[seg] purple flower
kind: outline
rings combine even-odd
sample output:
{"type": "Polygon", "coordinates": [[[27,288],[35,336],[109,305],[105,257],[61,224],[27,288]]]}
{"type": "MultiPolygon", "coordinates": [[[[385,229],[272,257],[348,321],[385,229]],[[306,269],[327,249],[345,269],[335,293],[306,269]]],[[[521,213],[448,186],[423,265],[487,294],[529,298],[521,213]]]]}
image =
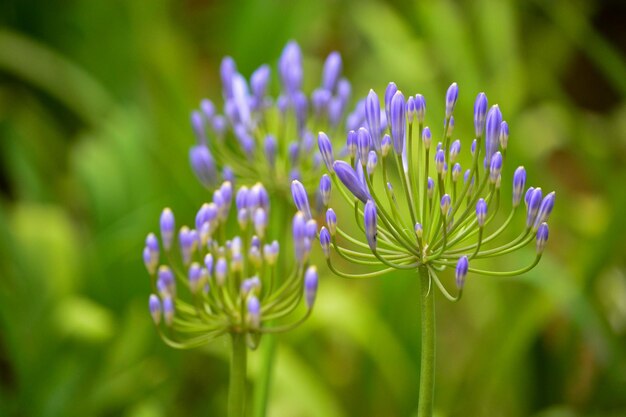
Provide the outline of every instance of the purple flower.
{"type": "Polygon", "coordinates": [[[483,135],[485,127],[485,122],[488,104],[487,96],[481,91],[476,98],[474,106],[474,124],[476,137],[480,137],[483,135]]]}
{"type": "Polygon", "coordinates": [[[172,245],[174,236],[175,222],[174,215],[171,209],[165,208],[162,212],[160,219],[160,225],[161,235],[163,246],[166,251],[170,249],[172,245]]]}
{"type": "Polygon", "coordinates": [[[451,117],[458,97],[458,88],[457,83],[452,83],[449,87],[446,94],[446,118],[451,117]]]}
{"type": "Polygon", "coordinates": [[[478,226],[482,228],[484,226],[486,219],[487,213],[487,209],[488,209],[486,201],[482,198],[480,198],[477,203],[476,206],[476,212],[477,222],[478,226]]]}
{"type": "Polygon", "coordinates": [[[355,172],[349,164],[343,161],[335,161],[333,165],[335,171],[337,175],[340,180],[353,195],[364,203],[369,199],[369,194],[363,186],[361,182],[357,176],[355,172]]]}
{"type": "Polygon", "coordinates": [[[325,257],[328,258],[330,257],[330,249],[331,237],[329,232],[327,228],[323,226],[320,231],[319,236],[319,240],[325,257]]]}
{"type": "Polygon", "coordinates": [[[331,182],[330,177],[326,174],[325,174],[321,177],[319,187],[319,192],[322,199],[322,202],[325,207],[327,207],[330,200],[331,190],[331,182]]]}
{"type": "Polygon", "coordinates": [[[542,254],[545,248],[546,243],[548,239],[549,233],[549,228],[546,222],[540,224],[537,230],[536,241],[536,250],[537,254],[542,254]]]}
{"type": "Polygon", "coordinates": [[[467,256],[463,256],[458,260],[455,272],[455,277],[456,285],[459,290],[463,289],[465,283],[465,279],[469,268],[469,264],[467,256]]]}
{"type": "Polygon", "coordinates": [[[334,90],[342,70],[342,62],[341,55],[337,52],[331,52],[328,56],[325,62],[323,72],[323,76],[322,87],[330,92],[334,90]]]}
{"type": "Polygon", "coordinates": [[[389,121],[391,126],[391,135],[395,152],[399,155],[401,155],[403,150],[405,137],[406,123],[406,105],[404,97],[401,91],[397,91],[391,100],[389,121]]]}
{"type": "Polygon", "coordinates": [[[371,138],[369,133],[367,129],[363,127],[360,127],[357,133],[357,149],[361,165],[366,165],[371,142],[371,138]]]}
{"type": "Polygon", "coordinates": [[[189,152],[190,164],[197,178],[205,187],[210,188],[215,185],[217,178],[217,172],[214,160],[207,146],[205,145],[196,145],[191,147],[189,152]]]}
{"type": "Polygon", "coordinates": [[[501,152],[497,152],[492,155],[490,166],[490,180],[492,183],[496,183],[500,174],[503,160],[501,152]]]}
{"type": "Polygon", "coordinates": [[[326,224],[331,235],[332,236],[334,236],[336,232],[337,218],[335,213],[333,209],[329,208],[326,213],[326,224]]]}
{"type": "Polygon", "coordinates": [[[150,313],[155,324],[157,326],[160,322],[162,313],[161,304],[161,303],[157,295],[153,294],[151,294],[149,298],[149,307],[150,313]]]}
{"type": "Polygon", "coordinates": [[[425,101],[424,97],[420,94],[415,95],[415,106],[416,118],[421,125],[424,121],[425,115],[425,101]]]}
{"type": "Polygon", "coordinates": [[[374,90],[370,90],[366,99],[365,106],[365,118],[367,123],[368,129],[373,139],[374,144],[377,150],[381,149],[380,148],[381,118],[381,111],[379,99],[377,95],[374,90]]]}
{"type": "Polygon", "coordinates": [[[304,277],[304,283],[305,299],[307,308],[311,309],[314,304],[317,292],[318,284],[318,275],[317,270],[315,266],[311,266],[307,268],[304,277]]]}
{"type": "Polygon", "coordinates": [[[307,194],[305,189],[301,182],[297,180],[293,180],[291,186],[292,196],[295,204],[298,210],[304,213],[307,219],[311,219],[311,212],[310,208],[307,194]]]}
{"type": "Polygon", "coordinates": [[[520,204],[524,187],[525,187],[526,177],[526,172],[523,166],[519,166],[516,170],[514,174],[513,181],[513,196],[512,203],[513,207],[517,207],[520,204]]]}
{"type": "Polygon", "coordinates": [[[377,239],[377,211],[375,203],[369,199],[365,205],[364,212],[364,221],[366,237],[369,246],[372,251],[376,251],[377,239]]]}

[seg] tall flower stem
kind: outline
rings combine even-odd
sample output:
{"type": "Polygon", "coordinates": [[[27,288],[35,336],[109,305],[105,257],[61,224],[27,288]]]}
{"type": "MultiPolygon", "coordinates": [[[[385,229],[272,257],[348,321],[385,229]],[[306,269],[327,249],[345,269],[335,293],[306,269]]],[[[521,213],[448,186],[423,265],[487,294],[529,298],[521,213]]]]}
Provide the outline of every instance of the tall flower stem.
{"type": "Polygon", "coordinates": [[[274,335],[264,335],[265,340],[262,346],[262,350],[261,367],[259,375],[257,379],[257,384],[255,388],[253,407],[253,417],[265,417],[267,410],[267,406],[272,376],[276,347],[276,339],[274,335]]]}
{"type": "Polygon", "coordinates": [[[421,348],[420,371],[419,401],[418,406],[418,417],[431,417],[433,405],[435,374],[435,313],[434,292],[431,285],[429,272],[427,266],[421,266],[418,270],[420,278],[421,290],[421,348]]]}
{"type": "Polygon", "coordinates": [[[228,417],[244,417],[246,394],[246,380],[247,358],[247,347],[245,341],[245,335],[238,333],[232,333],[232,354],[230,366],[230,379],[228,405],[228,417]]]}

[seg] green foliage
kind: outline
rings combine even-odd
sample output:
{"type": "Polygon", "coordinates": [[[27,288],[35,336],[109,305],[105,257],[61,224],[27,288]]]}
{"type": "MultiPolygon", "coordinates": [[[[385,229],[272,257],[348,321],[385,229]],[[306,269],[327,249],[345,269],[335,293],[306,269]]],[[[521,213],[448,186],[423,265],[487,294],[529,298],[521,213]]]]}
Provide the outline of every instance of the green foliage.
{"type": "MultiPolygon", "coordinates": [[[[60,2],[10,0],[0,5],[0,416],[121,416],[136,417],[224,415],[227,383],[227,340],[190,352],[171,351],[158,339],[147,310],[148,278],[140,258],[146,232],[156,229],[160,209],[167,205],[188,219],[208,196],[187,167],[187,151],[193,140],[187,114],[203,96],[220,97],[219,61],[225,53],[234,56],[246,76],[264,61],[274,65],[284,43],[292,38],[301,42],[306,56],[307,80],[312,86],[326,52],[339,49],[357,97],[394,79],[402,90],[427,96],[427,119],[436,133],[443,116],[443,91],[452,80],[460,85],[456,130],[466,146],[470,141],[473,97],[481,90],[501,106],[511,128],[509,167],[524,164],[532,182],[557,190],[557,206],[551,218],[551,239],[541,265],[523,277],[503,280],[469,276],[462,302],[452,305],[438,298],[437,390],[435,403],[437,416],[524,416],[547,417],[616,416],[626,415],[626,253],[625,249],[626,177],[626,60],[616,39],[625,37],[618,2],[481,0],[408,2],[352,1],[289,2],[248,0],[213,2],[164,0],[60,2]]],[[[322,269],[318,306],[310,322],[280,340],[269,416],[414,416],[419,378],[419,293],[417,276],[404,273],[364,282],[343,281],[322,269]]],[[[531,248],[505,261],[520,266],[534,255],[531,248]]],[[[250,374],[258,372],[258,353],[251,354],[250,374]]],[[[502,174],[508,185],[513,170],[502,174]]]]}

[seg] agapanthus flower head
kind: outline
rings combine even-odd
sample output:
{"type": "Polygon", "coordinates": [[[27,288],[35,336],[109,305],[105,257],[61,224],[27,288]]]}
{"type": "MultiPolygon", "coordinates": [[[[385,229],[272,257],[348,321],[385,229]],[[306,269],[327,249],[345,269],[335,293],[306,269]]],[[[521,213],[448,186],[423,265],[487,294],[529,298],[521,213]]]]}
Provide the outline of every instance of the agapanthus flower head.
{"type": "MultiPolygon", "coordinates": [[[[513,227],[526,184],[526,170],[521,166],[513,173],[506,172],[505,165],[509,128],[497,104],[488,109],[487,95],[479,92],[474,105],[474,134],[466,155],[462,153],[462,139],[451,140],[455,108],[459,92],[457,84],[450,85],[445,98],[446,116],[440,142],[431,150],[432,132],[424,123],[425,101],[420,94],[407,103],[395,84],[390,82],[385,92],[385,112],[389,125],[381,124],[381,147],[373,146],[363,138],[354,138],[356,149],[349,161],[335,160],[328,175],[344,199],[353,209],[363,235],[360,239],[339,228],[334,210],[328,208],[322,246],[329,267],[338,275],[350,277],[362,276],[337,270],[330,255],[333,251],[350,262],[365,265],[379,265],[383,268],[363,276],[381,275],[393,269],[428,270],[428,276],[451,301],[460,298],[468,272],[497,276],[522,274],[537,264],[547,240],[547,222],[554,205],[554,193],[543,196],[541,188],[530,188],[525,196],[526,220],[519,236],[508,242],[501,242],[504,232],[513,227]],[[537,246],[537,259],[528,267],[513,271],[492,271],[471,267],[470,263],[479,262],[485,258],[507,254],[530,243],[534,238],[537,246]],[[502,182],[512,176],[512,196],[509,217],[498,227],[502,182]],[[437,276],[443,269],[455,267],[458,296],[451,296],[437,276]],[[461,183],[462,164],[469,164],[461,183]]],[[[355,127],[355,132],[363,132],[377,126],[378,102],[376,92],[370,91],[366,100],[366,127],[355,127]]]]}
{"type": "MultiPolygon", "coordinates": [[[[178,245],[173,245],[173,214],[170,209],[164,209],[161,218],[162,249],[154,233],[147,236],[144,254],[150,253],[146,266],[152,278],[154,293],[149,296],[149,309],[163,339],[173,347],[190,347],[197,346],[225,333],[245,334],[249,348],[256,348],[262,333],[285,330],[299,324],[310,314],[317,287],[317,274],[308,261],[312,241],[317,238],[317,223],[301,210],[295,214],[293,224],[293,243],[296,261],[291,267],[278,275],[279,242],[267,240],[270,207],[267,192],[260,182],[250,188],[243,186],[234,194],[231,183],[226,182],[214,191],[212,201],[201,206],[196,215],[194,229],[182,225],[178,234],[178,245]],[[276,320],[289,319],[303,297],[306,302],[305,316],[289,325],[277,327],[273,324],[276,320]],[[239,221],[240,231],[238,235],[227,237],[227,225],[233,196],[235,200],[234,211],[239,221]],[[169,263],[158,266],[158,254],[162,250],[169,263]],[[167,331],[162,328],[162,320],[167,331]]],[[[304,190],[294,183],[294,195],[301,209],[307,211],[308,204],[304,190]]],[[[289,263],[282,261],[283,269],[289,263]]]]}
{"type": "MultiPolygon", "coordinates": [[[[286,195],[291,180],[297,179],[312,190],[324,168],[331,171],[334,162],[333,145],[324,133],[318,134],[318,146],[315,146],[315,134],[322,128],[331,128],[333,132],[344,132],[361,127],[366,118],[371,122],[369,129],[373,145],[379,148],[381,137],[380,105],[376,97],[366,105],[362,101],[351,113],[348,108],[351,94],[351,85],[342,75],[342,60],[339,52],[331,52],[326,59],[321,74],[316,75],[320,85],[311,92],[304,92],[303,87],[305,78],[302,52],[296,41],[290,41],[282,51],[275,74],[280,81],[280,91],[271,91],[272,68],[265,64],[253,71],[248,80],[238,69],[232,57],[224,57],[220,69],[222,84],[223,106],[216,106],[209,98],[200,101],[200,109],[192,111],[191,124],[198,143],[190,149],[190,163],[200,182],[207,188],[213,188],[220,180],[220,171],[225,180],[248,186],[262,178],[270,191],[279,191],[279,195],[286,195]],[[224,115],[216,113],[218,107],[223,107],[224,115]],[[379,106],[372,114],[371,105],[379,106]]],[[[349,143],[348,150],[354,152],[349,143]]]]}

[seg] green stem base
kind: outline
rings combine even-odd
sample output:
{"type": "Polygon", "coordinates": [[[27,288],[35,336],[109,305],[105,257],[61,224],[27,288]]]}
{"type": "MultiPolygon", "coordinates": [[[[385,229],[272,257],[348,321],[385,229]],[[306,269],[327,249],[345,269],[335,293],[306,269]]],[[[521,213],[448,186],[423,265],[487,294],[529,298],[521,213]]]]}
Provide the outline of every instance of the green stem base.
{"type": "Polygon", "coordinates": [[[418,410],[418,417],[432,417],[433,403],[434,399],[435,363],[435,315],[434,292],[431,287],[429,272],[427,267],[423,266],[419,268],[421,292],[421,347],[420,370],[420,378],[418,410]]]}
{"type": "Polygon", "coordinates": [[[232,340],[232,355],[230,365],[230,377],[228,403],[228,417],[243,417],[245,412],[246,392],[247,349],[245,341],[245,334],[233,333],[231,338],[232,340]]]}

